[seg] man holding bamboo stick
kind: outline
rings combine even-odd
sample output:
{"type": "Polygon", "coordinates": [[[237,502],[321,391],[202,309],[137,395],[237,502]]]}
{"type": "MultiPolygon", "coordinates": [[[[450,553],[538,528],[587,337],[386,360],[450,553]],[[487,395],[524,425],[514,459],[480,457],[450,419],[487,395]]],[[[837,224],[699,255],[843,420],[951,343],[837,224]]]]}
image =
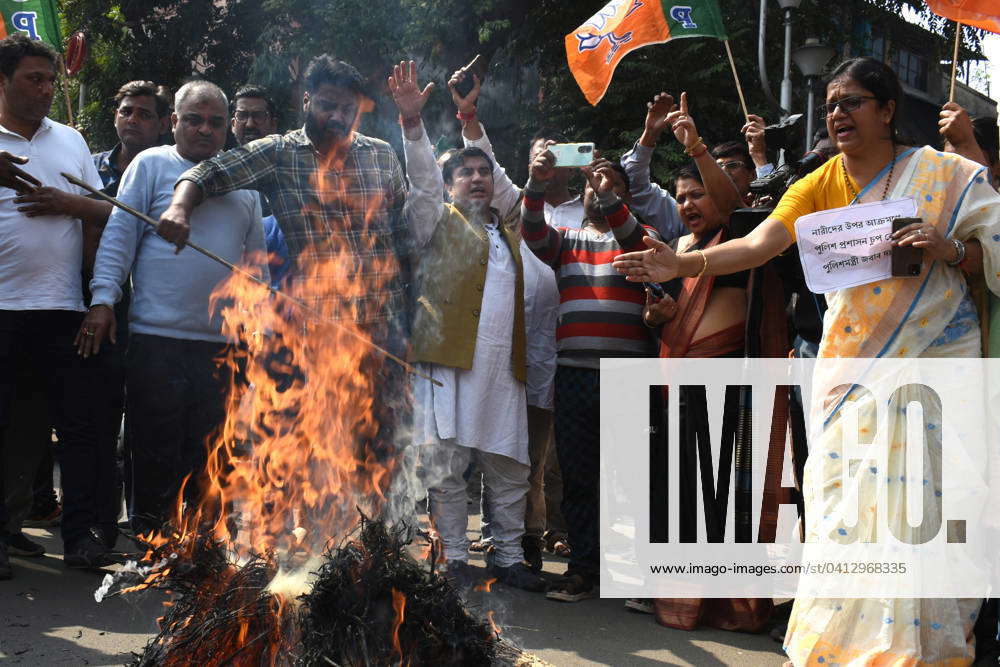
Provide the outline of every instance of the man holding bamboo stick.
{"type": "MultiPolygon", "coordinates": [[[[357,132],[363,112],[373,107],[360,74],[352,65],[323,54],[312,60],[304,73],[304,127],[279,135],[267,136],[212,158],[183,174],[177,184],[171,205],[161,214],[158,233],[181,249],[190,234],[193,211],[220,196],[240,188],[254,189],[268,198],[289,251],[289,279],[297,296],[308,302],[309,308],[332,318],[352,319],[371,341],[397,358],[405,357],[409,334],[406,288],[412,249],[410,220],[438,216],[440,201],[408,197],[403,170],[390,144],[357,132]],[[347,296],[332,288],[345,262],[354,267],[354,283],[363,286],[362,294],[347,296]]],[[[405,423],[409,410],[403,366],[384,362],[386,356],[373,353],[362,366],[361,372],[375,384],[379,399],[372,408],[379,429],[372,446],[381,459],[394,453],[397,424],[405,423]]],[[[305,320],[313,315],[300,311],[305,320]]]]}
{"type": "MultiPolygon", "coordinates": [[[[132,273],[133,298],[130,310],[130,338],[126,361],[126,408],[132,459],[130,518],[136,535],[160,530],[175,502],[183,480],[192,475],[184,490],[188,501],[197,498],[198,480],[206,458],[205,440],[223,422],[229,379],[214,361],[231,351],[222,330],[218,307],[210,307],[211,291],[230,274],[226,267],[190,250],[176,256],[170,244],[157,236],[151,226],[119,208],[112,213],[99,246],[91,288],[92,304],[77,341],[84,357],[97,353],[106,338],[116,341],[113,305],[121,298],[123,281],[132,273]]],[[[155,217],[168,207],[178,177],[196,164],[215,155],[224,145],[228,123],[228,102],[219,87],[203,80],[181,86],[175,97],[175,111],[171,117],[176,145],[148,149],[134,159],[122,177],[118,199],[141,212],[155,217]]],[[[196,212],[194,240],[234,264],[254,263],[266,275],[259,196],[252,191],[239,190],[214,199],[196,212]]]]}

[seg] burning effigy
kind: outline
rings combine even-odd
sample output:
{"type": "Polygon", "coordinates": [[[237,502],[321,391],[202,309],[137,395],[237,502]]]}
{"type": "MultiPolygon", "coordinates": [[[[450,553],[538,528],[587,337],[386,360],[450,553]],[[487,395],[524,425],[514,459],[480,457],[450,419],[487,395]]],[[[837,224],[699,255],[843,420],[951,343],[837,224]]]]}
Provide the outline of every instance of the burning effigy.
{"type": "Polygon", "coordinates": [[[137,660],[136,665],[225,664],[254,665],[321,665],[438,664],[485,665],[499,661],[503,650],[493,627],[468,612],[461,598],[444,578],[432,576],[406,552],[407,528],[388,529],[383,521],[362,518],[357,533],[321,558],[315,572],[285,573],[271,554],[253,557],[240,564],[233,563],[221,544],[205,537],[198,538],[188,559],[181,561],[160,548],[154,550],[153,559],[170,564],[171,572],[150,582],[153,587],[170,589],[175,598],[160,621],[161,631],[137,660]]]}
{"type": "Polygon", "coordinates": [[[172,521],[157,534],[140,536],[150,546],[142,560],[107,578],[97,597],[146,590],[169,592],[159,634],[137,659],[136,665],[223,664],[247,665],[512,664],[521,654],[502,642],[491,619],[474,616],[448,581],[418,561],[406,549],[415,530],[394,508],[413,505],[412,498],[390,503],[390,490],[399,466],[394,433],[406,411],[405,368],[375,346],[351,309],[356,296],[378,294],[377,287],[352,280],[350,258],[335,257],[306,267],[309,276],[278,296],[254,278],[237,272],[212,295],[222,308],[227,336],[240,342],[240,353],[222,361],[235,369],[225,424],[209,448],[208,464],[203,474],[190,477],[178,497],[172,521]],[[324,299],[311,290],[322,284],[324,299]]]}

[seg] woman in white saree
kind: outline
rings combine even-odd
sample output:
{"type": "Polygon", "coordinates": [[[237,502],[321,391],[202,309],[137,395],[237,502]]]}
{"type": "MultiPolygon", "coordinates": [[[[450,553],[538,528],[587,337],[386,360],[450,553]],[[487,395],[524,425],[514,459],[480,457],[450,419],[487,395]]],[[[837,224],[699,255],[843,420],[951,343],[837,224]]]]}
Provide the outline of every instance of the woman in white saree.
{"type": "MultiPolygon", "coordinates": [[[[795,221],[802,215],[855,204],[907,198],[914,200],[921,221],[896,233],[894,244],[923,248],[923,263],[919,276],[896,277],[830,292],[819,356],[846,358],[981,357],[979,321],[963,273],[983,271],[990,291],[1000,295],[1000,201],[982,166],[955,155],[902,145],[896,134],[894,119],[903,95],[895,73],[882,62],[866,57],[844,62],[831,74],[821,112],[841,153],[791,187],[769,218],[745,238],[729,241],[698,254],[677,255],[661,243],[648,242],[649,250],[615,257],[615,267],[633,281],[663,281],[679,276],[727,274],[757,266],[786,250],[795,240],[795,221]]],[[[790,619],[785,647],[793,665],[966,665],[972,662],[971,634],[980,600],[894,598],[834,599],[799,597],[790,619]]],[[[830,528],[825,518],[844,514],[843,494],[831,491],[842,479],[845,461],[837,456],[825,434],[810,453],[803,486],[808,533],[815,535],[830,528]]],[[[823,412],[827,423],[836,427],[845,399],[874,400],[861,395],[835,399],[823,412]]],[[[899,479],[906,463],[893,446],[886,454],[887,476],[899,479]]],[[[911,531],[893,499],[890,484],[888,521],[900,532],[911,531]]],[[[874,531],[873,520],[851,527],[853,537],[874,531]]],[[[890,423],[891,438],[898,438],[906,422],[890,423]]],[[[927,438],[928,452],[941,443],[927,438]]]]}

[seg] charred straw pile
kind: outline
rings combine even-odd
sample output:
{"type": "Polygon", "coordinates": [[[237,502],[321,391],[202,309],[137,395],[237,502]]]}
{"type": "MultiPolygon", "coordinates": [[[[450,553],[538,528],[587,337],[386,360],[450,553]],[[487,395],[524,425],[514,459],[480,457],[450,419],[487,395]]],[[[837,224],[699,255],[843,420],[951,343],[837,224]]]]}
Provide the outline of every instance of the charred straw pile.
{"type": "Polygon", "coordinates": [[[327,555],[311,591],[302,597],[302,659],[305,664],[324,664],[327,657],[339,665],[378,665],[398,661],[402,652],[404,662],[419,664],[489,665],[493,660],[496,639],[489,627],[470,615],[455,590],[441,577],[428,575],[406,552],[402,527],[390,533],[382,522],[362,519],[360,538],[327,555]]]}
{"type": "Polygon", "coordinates": [[[358,532],[341,546],[326,553],[309,592],[290,602],[266,590],[278,569],[273,554],[253,557],[241,567],[233,564],[220,544],[200,537],[186,558],[171,558],[169,545],[153,552],[152,563],[169,563],[169,572],[158,578],[148,579],[148,587],[171,591],[175,599],[160,622],[161,633],[149,643],[134,665],[328,665],[349,666],[402,664],[421,665],[485,665],[508,661],[498,655],[508,653],[489,626],[469,613],[458,594],[439,576],[429,573],[405,551],[409,531],[404,527],[389,530],[383,521],[362,518],[358,532]]]}
{"type": "Polygon", "coordinates": [[[255,556],[239,568],[232,563],[219,543],[207,538],[198,537],[193,544],[188,559],[171,558],[165,547],[154,552],[153,562],[166,563],[170,571],[149,586],[169,591],[173,598],[164,616],[159,620],[160,632],[147,646],[134,665],[145,667],[183,665],[263,665],[280,664],[272,659],[296,633],[294,618],[287,614],[279,614],[279,600],[264,590],[278,569],[273,559],[255,556]]]}

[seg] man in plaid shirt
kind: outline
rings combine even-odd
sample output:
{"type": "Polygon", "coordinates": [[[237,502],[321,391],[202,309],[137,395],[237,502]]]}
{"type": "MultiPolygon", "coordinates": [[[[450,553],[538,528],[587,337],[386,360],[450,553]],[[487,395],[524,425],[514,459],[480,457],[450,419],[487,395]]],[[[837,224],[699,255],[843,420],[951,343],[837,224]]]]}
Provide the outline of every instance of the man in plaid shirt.
{"type": "Polygon", "coordinates": [[[355,318],[378,341],[401,351],[400,329],[405,323],[404,276],[411,241],[406,219],[415,216],[437,216],[439,211],[423,211],[417,198],[407,207],[407,190],[401,166],[389,143],[355,132],[363,105],[368,102],[360,75],[353,66],[322,54],[311,62],[304,75],[307,90],[302,98],[306,117],[304,128],[262,138],[205,161],[181,176],[170,206],[161,217],[158,233],[181,248],[187,240],[189,213],[202,199],[240,189],[256,189],[268,197],[291,254],[293,279],[315,281],[319,289],[309,293],[322,302],[322,271],[316,271],[317,261],[344,253],[353,256],[357,279],[372,291],[351,301],[357,309],[355,318]]]}
{"type": "MultiPolygon", "coordinates": [[[[171,203],[159,219],[158,234],[181,249],[188,238],[190,213],[203,199],[241,189],[255,189],[267,197],[288,246],[291,265],[287,275],[294,293],[328,316],[343,319],[353,318],[375,343],[399,356],[405,356],[408,339],[405,287],[411,243],[408,221],[439,217],[440,201],[408,196],[402,168],[389,143],[356,132],[362,109],[371,102],[364,92],[362,79],[355,67],[322,54],[306,68],[303,103],[306,119],[303,129],[261,138],[205,161],[180,176],[171,203]],[[336,293],[339,279],[330,274],[344,272],[343,262],[352,262],[348,269],[365,290],[342,306],[345,296],[336,293]],[[335,309],[344,308],[347,312],[340,316],[335,309]]],[[[407,382],[402,367],[374,353],[366,358],[359,370],[376,384],[373,417],[379,428],[370,445],[380,459],[393,455],[396,427],[407,420],[409,408],[405,390],[407,382]]],[[[304,365],[308,377],[309,359],[296,359],[294,365],[304,365]]]]}

